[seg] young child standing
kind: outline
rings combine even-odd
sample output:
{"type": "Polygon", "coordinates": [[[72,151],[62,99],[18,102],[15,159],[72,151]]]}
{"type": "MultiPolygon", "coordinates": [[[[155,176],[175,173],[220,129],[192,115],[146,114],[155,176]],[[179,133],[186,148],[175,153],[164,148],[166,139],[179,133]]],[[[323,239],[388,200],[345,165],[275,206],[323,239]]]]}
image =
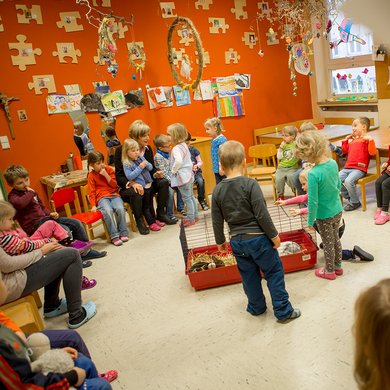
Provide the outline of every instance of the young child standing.
{"type": "Polygon", "coordinates": [[[375,224],[380,225],[384,224],[390,220],[389,210],[390,194],[390,145],[389,148],[389,158],[387,162],[383,163],[381,169],[382,173],[380,177],[376,180],[375,184],[377,204],[377,210],[374,217],[375,224]]]}
{"type": "Polygon", "coordinates": [[[292,126],[287,126],[282,129],[282,134],[283,140],[280,145],[277,152],[278,166],[275,175],[275,185],[278,199],[284,199],[284,191],[286,182],[291,189],[294,194],[295,192],[294,175],[298,169],[298,163],[299,159],[295,155],[295,139],[297,135],[298,131],[296,127],[292,126]]]}
{"type": "Polygon", "coordinates": [[[342,153],[347,155],[347,160],[343,169],[338,173],[342,184],[341,189],[341,193],[344,199],[345,199],[349,202],[344,208],[345,211],[352,211],[360,207],[361,205],[356,189],[356,183],[358,180],[366,175],[369,166],[370,156],[375,156],[376,152],[375,142],[371,136],[367,135],[370,125],[370,120],[366,117],[359,117],[352,122],[352,134],[348,135],[345,140],[342,141],[342,153]]]}
{"type": "Polygon", "coordinates": [[[153,192],[152,191],[152,182],[153,180],[149,172],[153,171],[153,165],[146,160],[144,156],[140,156],[139,144],[134,139],[126,139],[123,144],[122,149],[122,160],[124,172],[127,180],[135,182],[143,186],[142,211],[150,230],[155,231],[160,231],[162,227],[166,224],[154,218],[151,209],[153,192]]]}
{"type": "Polygon", "coordinates": [[[204,211],[208,210],[209,208],[205,200],[205,185],[201,167],[203,164],[200,154],[199,150],[190,144],[192,138],[190,133],[188,133],[186,143],[190,151],[192,163],[193,163],[194,180],[196,184],[197,188],[198,197],[198,201],[204,211]]]}
{"type": "Polygon", "coordinates": [[[89,152],[94,150],[94,147],[88,136],[89,128],[85,129],[84,126],[81,121],[75,121],[74,124],[74,141],[79,150],[82,157],[87,156],[89,152]]]}
{"type": "Polygon", "coordinates": [[[213,191],[211,211],[215,238],[220,251],[226,250],[227,245],[224,233],[224,220],[228,223],[231,237],[230,245],[237,262],[238,268],[242,278],[243,287],[248,299],[247,311],[253,315],[260,315],[266,311],[266,303],[261,284],[262,272],[271,295],[274,313],[278,320],[282,322],[295,319],[301,315],[300,310],[292,307],[285,287],[283,266],[277,250],[280,245],[280,239],[277,231],[268,212],[262,192],[256,180],[244,176],[245,158],[245,153],[243,145],[236,141],[227,141],[219,150],[220,164],[226,176],[213,191]]]}
{"type": "Polygon", "coordinates": [[[108,165],[112,165],[114,164],[114,160],[115,148],[121,145],[121,144],[116,134],[116,132],[114,128],[110,126],[106,128],[105,133],[107,139],[105,143],[107,147],[108,151],[108,165]]]}
{"type": "Polygon", "coordinates": [[[175,145],[172,150],[171,155],[171,162],[172,172],[171,185],[178,188],[180,192],[187,209],[187,218],[183,218],[183,225],[187,227],[195,224],[198,220],[198,212],[197,203],[193,193],[193,183],[194,181],[191,157],[189,149],[186,143],[188,133],[183,124],[175,123],[167,127],[167,132],[171,137],[172,141],[175,145]]]}
{"type": "Polygon", "coordinates": [[[88,154],[88,166],[90,170],[88,174],[88,186],[89,200],[91,204],[91,211],[99,210],[103,214],[103,218],[109,233],[111,241],[115,246],[119,246],[128,241],[129,234],[126,223],[126,213],[123,202],[118,191],[118,187],[115,176],[115,172],[113,168],[104,164],[104,158],[101,152],[93,151],[88,154]]]}
{"type": "Polygon", "coordinates": [[[320,268],[315,270],[315,276],[331,280],[336,279],[336,275],[340,277],[343,273],[341,261],[342,257],[342,248],[338,233],[340,222],[342,215],[342,207],[339,195],[341,184],[338,175],[338,167],[336,162],[328,157],[329,149],[329,144],[326,138],[319,131],[307,131],[298,136],[296,143],[296,151],[297,157],[305,160],[316,165],[308,172],[308,225],[313,227],[315,221],[323,243],[325,259],[325,268],[320,268]]]}
{"type": "Polygon", "coordinates": [[[221,145],[227,141],[226,137],[221,133],[225,131],[224,130],[221,122],[218,118],[214,117],[206,120],[204,124],[206,133],[212,137],[211,145],[211,149],[212,167],[216,180],[217,185],[224,177],[219,172],[219,162],[218,151],[221,145]]]}
{"type": "Polygon", "coordinates": [[[389,354],[390,324],[390,279],[385,279],[360,294],[355,304],[355,320],[353,330],[355,341],[354,376],[360,390],[382,390],[390,388],[390,375],[388,370],[388,366],[390,358],[389,354]]]}

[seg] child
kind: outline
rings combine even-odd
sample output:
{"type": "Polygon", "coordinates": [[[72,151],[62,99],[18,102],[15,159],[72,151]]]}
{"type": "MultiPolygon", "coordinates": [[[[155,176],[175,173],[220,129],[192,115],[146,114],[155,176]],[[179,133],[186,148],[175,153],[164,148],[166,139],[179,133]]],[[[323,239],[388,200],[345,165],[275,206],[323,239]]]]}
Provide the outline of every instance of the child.
{"type": "Polygon", "coordinates": [[[354,376],[360,390],[382,390],[390,388],[390,377],[388,369],[389,363],[390,313],[390,279],[386,279],[381,281],[364,292],[359,296],[355,304],[355,318],[354,329],[355,345],[354,376]]]}
{"type": "Polygon", "coordinates": [[[149,172],[152,171],[153,167],[143,156],[140,156],[139,144],[134,139],[126,139],[122,147],[122,161],[125,175],[127,180],[135,182],[142,185],[144,192],[142,202],[142,211],[150,230],[155,231],[160,231],[162,227],[166,224],[157,220],[153,216],[151,208],[153,192],[152,189],[152,179],[149,172]]]}
{"type": "MultiPolygon", "coordinates": [[[[171,176],[172,174],[170,164],[170,154],[171,144],[170,137],[163,134],[159,134],[155,136],[153,141],[156,148],[156,153],[154,156],[154,162],[156,169],[163,172],[163,177],[169,181],[169,184],[171,184],[171,176]]],[[[169,218],[173,221],[177,222],[179,220],[173,215],[174,201],[174,194],[175,190],[170,185],[169,190],[169,197],[167,203],[167,209],[166,213],[169,218]]],[[[184,204],[179,191],[178,192],[176,188],[177,198],[177,208],[179,212],[184,212],[184,204]]]]}
{"type": "Polygon", "coordinates": [[[328,157],[329,149],[329,144],[326,138],[319,131],[307,131],[298,136],[296,143],[296,156],[316,165],[308,172],[308,225],[313,226],[315,221],[323,242],[326,267],[314,270],[317,277],[333,280],[336,279],[336,275],[341,276],[343,273],[341,262],[342,256],[342,249],[338,233],[340,222],[342,215],[342,207],[339,195],[341,184],[338,175],[338,167],[336,162],[328,157]]]}
{"type": "Polygon", "coordinates": [[[88,186],[89,200],[91,204],[91,211],[99,210],[103,214],[103,218],[109,233],[111,241],[115,246],[119,246],[128,241],[129,233],[126,224],[126,213],[123,202],[118,191],[118,186],[115,177],[115,172],[113,168],[104,164],[104,159],[103,154],[97,151],[93,151],[88,154],[88,167],[90,171],[88,174],[88,186]]]}
{"type": "Polygon", "coordinates": [[[294,155],[295,145],[295,140],[298,131],[296,127],[292,126],[287,126],[282,129],[282,134],[283,140],[278,149],[277,154],[278,163],[278,167],[275,174],[275,185],[278,199],[284,199],[284,189],[286,181],[294,194],[295,192],[294,180],[294,175],[298,168],[298,158],[294,155]]]}
{"type": "Polygon", "coordinates": [[[224,178],[219,172],[219,162],[218,151],[221,145],[227,141],[226,137],[221,133],[225,131],[224,130],[221,122],[218,118],[214,117],[206,120],[204,124],[206,131],[206,133],[212,137],[211,148],[212,167],[216,180],[216,185],[224,178]]]}
{"type": "Polygon", "coordinates": [[[106,128],[105,133],[106,137],[109,138],[105,141],[108,151],[108,165],[113,165],[114,163],[114,156],[116,147],[122,145],[117,137],[115,130],[113,127],[110,126],[106,128]]]}
{"type": "Polygon", "coordinates": [[[383,163],[381,168],[382,172],[381,176],[376,180],[375,184],[377,203],[377,210],[374,217],[375,224],[380,225],[384,224],[390,220],[389,212],[390,192],[390,145],[389,148],[389,158],[387,162],[383,163]]]}
{"type": "Polygon", "coordinates": [[[370,120],[366,117],[359,117],[352,122],[352,134],[348,135],[345,140],[342,141],[342,150],[343,154],[347,154],[347,159],[343,169],[338,173],[342,184],[341,189],[341,193],[344,199],[348,200],[348,204],[344,207],[344,211],[353,211],[361,206],[356,189],[356,183],[358,180],[366,175],[369,166],[370,156],[375,156],[376,152],[375,143],[371,136],[367,135],[370,125],[370,120]]]}
{"type": "Polygon", "coordinates": [[[191,138],[192,138],[190,133],[188,133],[186,143],[189,148],[193,165],[194,179],[197,186],[198,200],[201,206],[204,211],[208,210],[209,208],[205,200],[205,188],[204,179],[202,175],[202,171],[201,167],[203,163],[201,159],[199,150],[190,144],[191,138]]]}
{"type": "MultiPolygon", "coordinates": [[[[305,194],[284,200],[279,200],[274,203],[277,205],[282,206],[302,203],[307,205],[308,199],[307,191],[308,185],[308,171],[312,168],[312,164],[307,163],[306,167],[300,172],[299,176],[300,184],[305,194]]],[[[373,261],[374,257],[370,254],[358,246],[354,246],[353,250],[349,250],[345,249],[342,250],[342,260],[349,260],[356,259],[357,256],[363,261],[373,261]]],[[[303,207],[298,209],[289,209],[292,216],[307,214],[308,212],[308,207],[303,207]]],[[[345,223],[343,218],[342,218],[339,226],[338,233],[340,240],[345,230],[345,223]]],[[[320,247],[323,248],[323,244],[321,242],[320,247]]],[[[316,224],[314,226],[318,232],[316,224]]]]}
{"type": "Polygon", "coordinates": [[[188,227],[194,225],[198,220],[198,212],[197,203],[193,193],[193,184],[194,180],[192,166],[191,155],[186,142],[188,133],[183,124],[175,123],[167,127],[167,132],[171,137],[172,141],[175,145],[172,150],[171,155],[171,164],[172,172],[171,185],[178,188],[181,194],[187,209],[187,218],[183,218],[183,226],[188,227]]]}
{"type": "Polygon", "coordinates": [[[79,150],[82,157],[87,156],[89,152],[94,150],[94,147],[88,136],[89,128],[85,129],[84,130],[84,126],[81,121],[75,121],[74,124],[74,141],[79,150]]]}
{"type": "Polygon", "coordinates": [[[211,212],[215,238],[219,251],[226,250],[227,246],[224,233],[224,220],[228,223],[231,237],[230,244],[233,253],[237,261],[238,268],[242,278],[243,287],[248,299],[247,311],[253,315],[260,315],[266,311],[266,303],[261,284],[262,272],[271,295],[274,313],[278,320],[283,322],[297,318],[301,315],[300,309],[294,309],[289,301],[284,281],[284,272],[281,260],[276,249],[280,246],[280,239],[277,231],[268,212],[262,192],[256,180],[244,176],[245,160],[245,153],[243,145],[236,141],[228,141],[219,149],[219,160],[226,177],[213,191],[211,212]]]}
{"type": "MultiPolygon", "coordinates": [[[[8,184],[13,187],[8,196],[8,201],[13,205],[16,210],[15,218],[21,227],[28,235],[32,235],[40,225],[49,220],[54,220],[58,223],[70,229],[72,233],[73,239],[88,242],[88,238],[81,222],[73,218],[59,217],[58,212],[51,212],[43,204],[37,193],[30,187],[30,180],[28,171],[23,166],[17,165],[12,165],[5,170],[4,177],[8,184]]],[[[108,253],[105,251],[99,252],[93,249],[81,254],[83,262],[83,267],[91,266],[92,262],[86,260],[103,257],[108,253]]]]}

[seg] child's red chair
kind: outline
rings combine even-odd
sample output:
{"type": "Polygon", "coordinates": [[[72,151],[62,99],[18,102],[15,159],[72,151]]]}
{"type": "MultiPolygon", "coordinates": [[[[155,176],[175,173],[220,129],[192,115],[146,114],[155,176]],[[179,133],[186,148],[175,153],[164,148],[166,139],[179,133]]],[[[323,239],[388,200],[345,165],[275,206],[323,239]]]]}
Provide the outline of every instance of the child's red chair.
{"type": "Polygon", "coordinates": [[[63,188],[65,189],[60,189],[54,192],[51,197],[50,204],[53,211],[56,211],[56,208],[63,206],[67,217],[76,219],[80,221],[83,225],[89,240],[94,240],[94,234],[93,230],[103,224],[103,226],[108,243],[110,239],[106,226],[104,222],[102,213],[99,211],[93,212],[89,211],[87,212],[81,212],[80,204],[79,200],[78,193],[71,188],[63,188]],[[72,215],[70,204],[73,202],[76,213],[72,215]]]}

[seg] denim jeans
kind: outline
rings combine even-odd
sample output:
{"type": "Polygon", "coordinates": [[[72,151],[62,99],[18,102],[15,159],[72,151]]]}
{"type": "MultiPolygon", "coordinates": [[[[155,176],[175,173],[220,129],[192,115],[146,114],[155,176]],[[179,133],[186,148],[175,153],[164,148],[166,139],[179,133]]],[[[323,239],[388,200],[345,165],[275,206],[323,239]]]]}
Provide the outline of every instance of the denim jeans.
{"type": "Polygon", "coordinates": [[[122,199],[119,196],[103,197],[98,203],[98,210],[103,214],[103,218],[108,230],[111,240],[115,238],[119,238],[121,236],[128,236],[129,234],[126,223],[126,213],[122,199]],[[115,220],[114,212],[116,216],[115,220]]]}
{"type": "Polygon", "coordinates": [[[285,288],[284,273],[282,263],[277,250],[273,247],[271,241],[264,235],[260,235],[248,240],[241,240],[241,238],[235,238],[230,241],[230,245],[237,262],[238,268],[242,278],[243,287],[248,299],[247,311],[253,315],[258,315],[264,313],[266,309],[266,303],[261,284],[262,277],[261,272],[263,273],[271,296],[274,313],[279,320],[283,320],[287,318],[294,309],[289,301],[289,296],[285,288]]]}
{"type": "Polygon", "coordinates": [[[197,187],[198,199],[199,202],[201,202],[205,200],[205,188],[204,179],[202,175],[202,172],[198,171],[196,171],[194,177],[195,182],[197,187]]]}
{"type": "Polygon", "coordinates": [[[177,199],[177,210],[180,211],[184,210],[184,203],[181,195],[179,190],[175,187],[176,188],[169,187],[169,195],[167,203],[167,214],[169,217],[173,216],[174,212],[174,194],[176,191],[177,199]]]}
{"type": "Polygon", "coordinates": [[[359,198],[357,194],[356,187],[356,183],[358,180],[366,175],[366,173],[360,170],[356,169],[351,169],[347,168],[347,169],[343,168],[339,173],[339,176],[342,184],[341,187],[341,193],[344,199],[347,199],[349,203],[354,204],[359,203],[359,198]]]}
{"type": "Polygon", "coordinates": [[[98,373],[94,364],[88,357],[79,354],[77,358],[75,359],[74,363],[75,367],[78,367],[84,369],[86,373],[86,378],[84,382],[83,382],[81,386],[77,387],[77,389],[100,390],[108,390],[112,389],[111,384],[103,378],[99,378],[98,373]]]}
{"type": "Polygon", "coordinates": [[[193,180],[190,181],[190,182],[184,185],[178,187],[183,199],[185,206],[186,204],[187,210],[187,217],[189,221],[194,221],[198,216],[198,209],[196,200],[193,193],[193,180]]]}

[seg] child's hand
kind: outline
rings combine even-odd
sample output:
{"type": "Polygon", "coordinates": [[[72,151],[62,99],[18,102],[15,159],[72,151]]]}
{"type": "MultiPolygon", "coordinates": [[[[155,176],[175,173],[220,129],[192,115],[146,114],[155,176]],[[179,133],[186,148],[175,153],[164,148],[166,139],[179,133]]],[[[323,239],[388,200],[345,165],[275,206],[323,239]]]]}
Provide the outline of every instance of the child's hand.
{"type": "Polygon", "coordinates": [[[73,367],[72,370],[75,371],[76,371],[78,379],[76,384],[75,385],[76,387],[80,387],[84,381],[86,377],[86,373],[84,369],[77,367],[73,367]]]}
{"type": "Polygon", "coordinates": [[[273,203],[276,205],[281,206],[285,206],[286,204],[287,203],[283,200],[278,200],[273,203]]]}
{"type": "Polygon", "coordinates": [[[144,190],[142,186],[143,185],[137,184],[139,183],[134,183],[132,186],[135,192],[139,194],[139,195],[143,195],[144,194],[144,190]]]}
{"type": "Polygon", "coordinates": [[[368,135],[366,135],[362,137],[361,138],[368,141],[372,140],[372,137],[368,135]]]}
{"type": "Polygon", "coordinates": [[[29,191],[35,192],[35,190],[34,190],[30,187],[26,187],[26,190],[29,191]]]}
{"type": "Polygon", "coordinates": [[[164,178],[164,175],[162,171],[161,170],[157,170],[154,174],[154,176],[153,174],[154,178],[164,178]]]}
{"type": "Polygon", "coordinates": [[[291,209],[290,212],[291,215],[294,216],[300,215],[300,209],[291,209]]]}
{"type": "Polygon", "coordinates": [[[91,207],[91,211],[90,209],[91,212],[96,212],[97,211],[97,207],[95,206],[91,207]]]}
{"type": "Polygon", "coordinates": [[[388,167],[388,163],[383,163],[381,167],[381,171],[386,170],[388,167]]]}
{"type": "Polygon", "coordinates": [[[54,219],[58,219],[59,218],[59,214],[56,212],[52,212],[51,214],[50,212],[50,217],[54,219]]]}
{"type": "Polygon", "coordinates": [[[276,237],[272,239],[273,244],[275,249],[278,249],[276,248],[280,247],[281,242],[280,239],[279,235],[276,236],[276,237]]]}
{"type": "Polygon", "coordinates": [[[353,139],[354,138],[353,134],[350,134],[346,136],[345,140],[353,139]]]}
{"type": "Polygon", "coordinates": [[[145,160],[143,160],[139,165],[142,169],[146,167],[147,165],[147,161],[145,160]]]}
{"type": "Polygon", "coordinates": [[[70,355],[72,359],[73,360],[77,359],[78,355],[78,351],[75,349],[71,347],[63,347],[65,348],[61,348],[70,355]]]}
{"type": "Polygon", "coordinates": [[[194,164],[192,169],[195,173],[199,168],[198,165],[195,164],[195,166],[194,164]]]}
{"type": "Polygon", "coordinates": [[[43,255],[47,255],[46,254],[62,248],[62,246],[57,242],[52,242],[45,244],[40,248],[43,254],[43,255]]]}

